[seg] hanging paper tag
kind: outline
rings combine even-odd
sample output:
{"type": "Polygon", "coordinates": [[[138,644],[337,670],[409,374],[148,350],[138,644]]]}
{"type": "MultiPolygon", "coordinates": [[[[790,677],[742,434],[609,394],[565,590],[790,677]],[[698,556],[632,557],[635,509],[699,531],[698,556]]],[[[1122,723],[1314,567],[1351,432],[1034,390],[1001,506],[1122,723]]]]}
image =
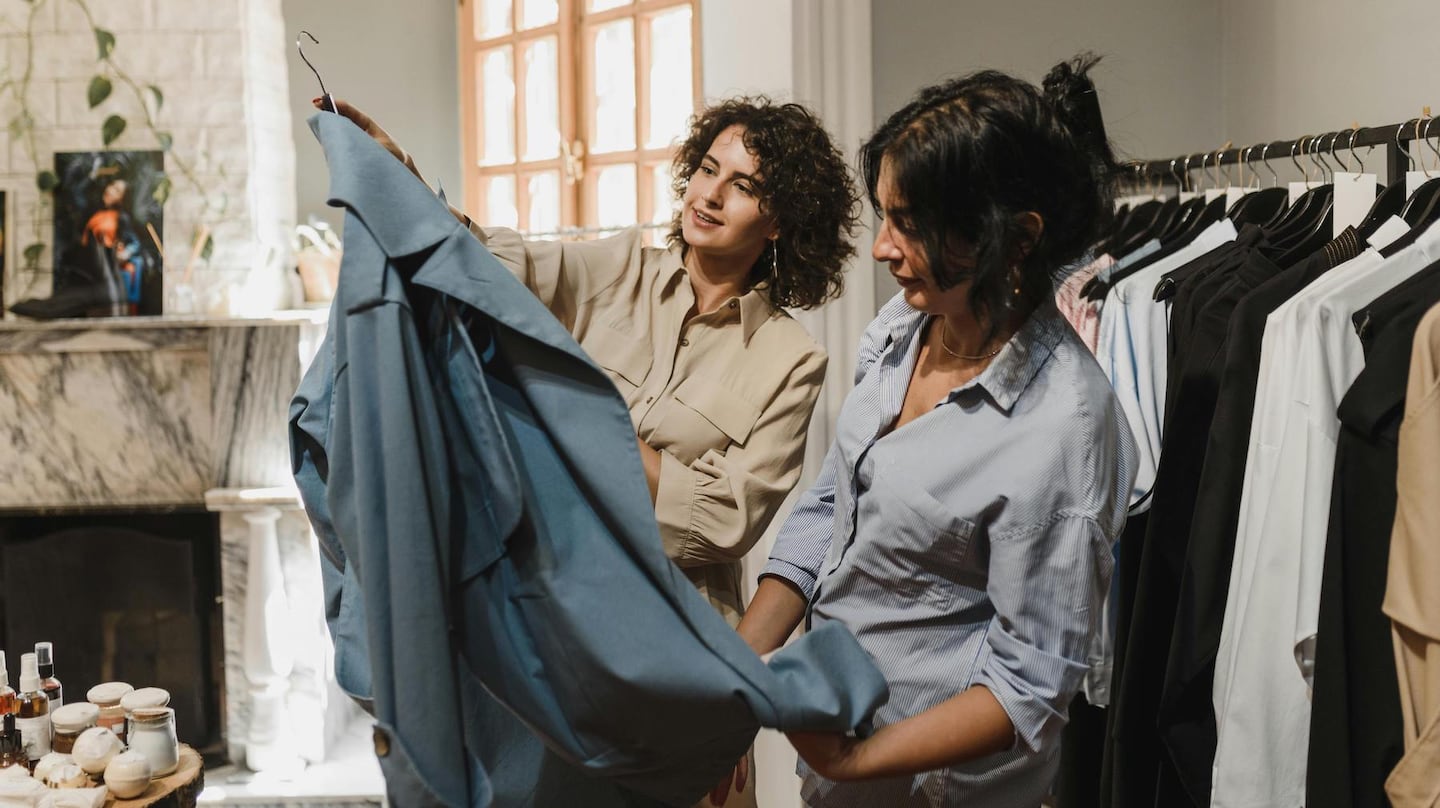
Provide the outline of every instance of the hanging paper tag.
{"type": "Polygon", "coordinates": [[[1333,232],[1336,237],[1347,228],[1360,225],[1374,203],[1376,196],[1376,175],[1370,173],[1334,172],[1333,232]]]}
{"type": "Polygon", "coordinates": [[[1178,195],[1178,200],[1183,203],[1201,196],[1201,192],[1197,191],[1181,191],[1178,195]]]}
{"type": "Polygon", "coordinates": [[[1294,205],[1299,198],[1307,191],[1314,188],[1319,187],[1325,183],[1318,182],[1292,182],[1288,182],[1289,196],[1289,204],[1294,205]]]}
{"type": "Polygon", "coordinates": [[[1222,188],[1212,188],[1204,190],[1204,197],[1207,204],[1217,199],[1225,196],[1226,191],[1222,188]]]}
{"type": "Polygon", "coordinates": [[[1427,176],[1426,172],[1420,171],[1406,171],[1406,195],[1407,199],[1414,194],[1419,187],[1429,180],[1440,178],[1440,172],[1430,172],[1427,176]]]}
{"type": "Polygon", "coordinates": [[[1227,210],[1232,209],[1237,202],[1244,196],[1254,192],[1259,189],[1254,187],[1246,187],[1230,186],[1225,189],[1226,204],[1227,210]]]}

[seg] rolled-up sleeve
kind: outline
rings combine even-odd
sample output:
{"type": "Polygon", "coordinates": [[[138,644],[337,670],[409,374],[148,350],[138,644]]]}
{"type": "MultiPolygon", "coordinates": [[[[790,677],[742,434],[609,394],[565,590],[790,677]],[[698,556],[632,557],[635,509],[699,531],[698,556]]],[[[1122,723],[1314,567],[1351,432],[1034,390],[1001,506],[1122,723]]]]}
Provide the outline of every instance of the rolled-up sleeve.
{"type": "Polygon", "coordinates": [[[778,533],[769,559],[760,576],[774,576],[790,582],[803,592],[807,600],[813,597],[823,561],[828,551],[834,529],[835,485],[836,466],[838,462],[836,445],[832,442],[816,480],[803,494],[778,533]]]}
{"type": "Polygon", "coordinates": [[[739,561],[761,536],[801,474],[808,423],[824,376],[826,356],[817,346],[803,354],[758,419],[743,444],[733,444],[725,451],[708,450],[688,466],[669,453],[661,450],[661,468],[656,499],[656,517],[667,554],[681,567],[739,561]]]}
{"type": "Polygon", "coordinates": [[[1092,627],[1097,619],[1113,568],[1105,535],[1093,517],[1061,514],[1041,524],[992,538],[987,592],[997,611],[987,629],[985,658],[973,682],[989,689],[1013,723],[1017,741],[1035,754],[1054,745],[1067,718],[1068,705],[1083,680],[1092,627]]]}

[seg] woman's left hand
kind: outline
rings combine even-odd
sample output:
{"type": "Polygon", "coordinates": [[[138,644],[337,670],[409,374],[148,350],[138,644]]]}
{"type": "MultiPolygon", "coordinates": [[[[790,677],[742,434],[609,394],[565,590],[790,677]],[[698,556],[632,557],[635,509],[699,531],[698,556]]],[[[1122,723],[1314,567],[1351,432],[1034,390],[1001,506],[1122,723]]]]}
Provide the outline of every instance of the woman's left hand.
{"type": "Polygon", "coordinates": [[[858,779],[864,776],[859,754],[865,742],[843,733],[815,733],[795,732],[787,733],[787,737],[802,759],[818,774],[830,780],[839,781],[858,779]]]}

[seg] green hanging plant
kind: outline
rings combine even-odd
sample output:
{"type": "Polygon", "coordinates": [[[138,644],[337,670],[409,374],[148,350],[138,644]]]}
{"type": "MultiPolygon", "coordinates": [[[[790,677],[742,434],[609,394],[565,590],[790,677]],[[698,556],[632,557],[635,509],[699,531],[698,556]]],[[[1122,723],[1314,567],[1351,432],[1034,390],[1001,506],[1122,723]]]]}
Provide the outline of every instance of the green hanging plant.
{"type": "MultiPolygon", "coordinates": [[[[228,196],[220,189],[211,189],[202,184],[192,163],[175,152],[173,134],[158,127],[155,118],[165,104],[165,95],[161,88],[153,83],[139,84],[115,59],[117,39],[114,33],[96,25],[88,0],[53,0],[57,2],[70,2],[82,12],[93,33],[99,69],[86,86],[86,99],[90,109],[96,109],[113,99],[117,85],[126,89],[138,100],[144,118],[140,123],[166,155],[167,167],[187,181],[204,201],[202,218],[222,217],[228,208],[228,196]]],[[[36,183],[41,192],[32,219],[35,223],[34,240],[22,250],[22,271],[36,275],[46,246],[41,226],[53,192],[60,183],[54,171],[40,168],[39,151],[36,141],[35,122],[29,102],[35,55],[35,36],[38,14],[49,0],[25,0],[28,6],[25,28],[26,52],[21,73],[17,78],[0,72],[0,97],[7,92],[14,96],[18,112],[4,124],[11,138],[20,143],[25,154],[37,168],[36,183]]],[[[127,118],[118,114],[109,114],[101,123],[100,134],[103,145],[109,147],[133,128],[127,118]]],[[[163,205],[173,193],[172,179],[164,176],[153,192],[154,199],[163,205]]],[[[200,255],[208,261],[213,249],[213,238],[207,238],[200,255]]]]}

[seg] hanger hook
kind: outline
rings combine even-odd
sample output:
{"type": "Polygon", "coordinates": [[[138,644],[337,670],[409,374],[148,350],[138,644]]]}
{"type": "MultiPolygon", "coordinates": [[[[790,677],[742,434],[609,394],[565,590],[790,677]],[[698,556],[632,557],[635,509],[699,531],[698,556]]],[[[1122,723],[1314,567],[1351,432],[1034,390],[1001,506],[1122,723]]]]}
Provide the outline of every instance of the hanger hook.
{"type": "Polygon", "coordinates": [[[307,37],[315,44],[319,44],[319,40],[307,31],[303,30],[296,36],[296,47],[302,60],[315,76],[320,87],[323,107],[328,111],[335,113],[336,109],[333,100],[326,89],[322,78],[315,67],[304,53],[301,36],[307,37]]]}
{"type": "Polygon", "coordinates": [[[1226,164],[1223,161],[1224,152],[1228,150],[1229,144],[1216,151],[1216,163],[1217,169],[1220,175],[1224,179],[1226,187],[1233,185],[1231,178],[1226,168],[1226,164]]]}
{"type": "Polygon", "coordinates": [[[1170,160],[1169,171],[1170,175],[1176,179],[1177,185],[1177,192],[1183,189],[1183,182],[1181,176],[1177,170],[1177,165],[1179,161],[1179,158],[1173,158],[1170,160]]]}
{"type": "Polygon", "coordinates": [[[1273,144],[1267,142],[1262,149],[1261,159],[1266,168],[1272,175],[1272,187],[1278,187],[1278,175],[1268,160],[1268,152],[1273,144]]]}
{"type": "Polygon", "coordinates": [[[1184,158],[1183,163],[1184,186],[1182,190],[1189,192],[1193,191],[1193,182],[1190,175],[1190,165],[1193,155],[1186,154],[1184,158]]]}
{"type": "Polygon", "coordinates": [[[1245,185],[1244,173],[1247,168],[1249,169],[1253,179],[1258,185],[1259,179],[1258,173],[1254,168],[1251,156],[1259,144],[1255,144],[1245,148],[1241,153],[1239,161],[1241,184],[1245,185]]]}
{"type": "Polygon", "coordinates": [[[1291,143],[1290,154],[1293,163],[1302,176],[1302,181],[1308,181],[1308,172],[1306,168],[1301,165],[1297,158],[1297,149],[1303,155],[1303,148],[1309,136],[1306,135],[1291,143]]]}
{"type": "MultiPolygon", "coordinates": [[[[1419,152],[1418,157],[1412,156],[1412,160],[1416,162],[1428,181],[1430,176],[1429,169],[1425,162],[1423,152],[1419,152]]],[[[1423,119],[1426,123],[1426,135],[1428,135],[1429,121],[1431,120],[1428,116],[1424,118],[1417,118],[1415,122],[1415,136],[1414,140],[1423,141],[1421,133],[1421,123],[1423,119]]],[[[1411,149],[1418,149],[1418,146],[1411,149]]]]}
{"type": "Polygon", "coordinates": [[[1358,181],[1361,174],[1365,173],[1365,168],[1363,160],[1359,154],[1354,151],[1355,141],[1358,135],[1359,130],[1358,125],[1351,130],[1351,136],[1347,148],[1356,161],[1358,167],[1358,171],[1354,177],[1352,177],[1352,181],[1358,181]]]}
{"type": "MultiPolygon", "coordinates": [[[[1328,133],[1323,133],[1318,135],[1312,145],[1314,147],[1311,153],[1311,159],[1317,166],[1320,172],[1320,180],[1323,182],[1328,182],[1333,170],[1325,158],[1325,154],[1324,139],[1328,133]]],[[[1333,144],[1334,138],[1331,139],[1333,144]]]]}
{"type": "MultiPolygon", "coordinates": [[[[1395,145],[1397,149],[1406,159],[1408,170],[1413,171],[1415,167],[1415,163],[1413,155],[1403,145],[1401,138],[1406,127],[1410,125],[1410,120],[1398,126],[1395,135],[1395,145]]],[[[1419,119],[1415,119],[1417,126],[1417,136],[1418,134],[1418,123],[1419,119]]]]}
{"type": "MultiPolygon", "coordinates": [[[[1436,154],[1437,158],[1440,158],[1440,149],[1437,149],[1436,146],[1429,143],[1430,134],[1429,136],[1430,128],[1436,118],[1429,118],[1427,120],[1424,132],[1424,140],[1426,145],[1436,154]]],[[[1429,176],[1427,171],[1427,177],[1429,176]]]]}

